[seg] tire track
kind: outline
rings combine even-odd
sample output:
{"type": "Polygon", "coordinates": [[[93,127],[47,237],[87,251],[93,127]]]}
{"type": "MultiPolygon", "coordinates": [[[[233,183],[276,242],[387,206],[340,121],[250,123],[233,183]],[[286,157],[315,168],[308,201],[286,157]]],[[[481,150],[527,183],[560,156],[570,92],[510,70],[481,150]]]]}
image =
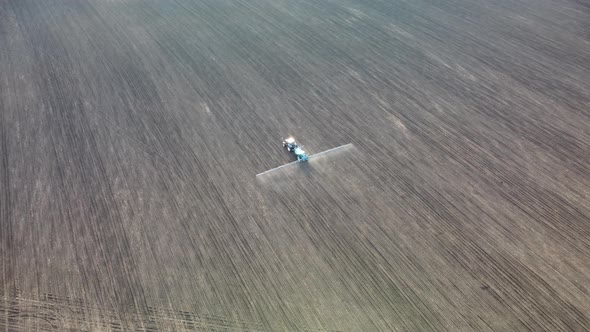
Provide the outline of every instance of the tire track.
{"type": "MultiPolygon", "coordinates": [[[[148,307],[145,312],[139,313],[135,307],[124,308],[125,314],[119,313],[111,309],[89,304],[83,299],[58,296],[54,294],[42,294],[38,297],[18,293],[11,295],[3,295],[3,300],[0,306],[0,314],[3,319],[0,322],[0,328],[15,329],[21,329],[28,319],[38,319],[46,322],[47,326],[38,326],[38,331],[56,331],[74,329],[81,331],[103,330],[116,331],[126,331],[130,330],[143,331],[170,331],[180,328],[193,331],[267,331],[262,324],[251,322],[227,319],[227,318],[210,315],[197,314],[185,311],[148,307]]],[[[326,331],[324,330],[312,330],[302,329],[302,331],[326,331]]]]}

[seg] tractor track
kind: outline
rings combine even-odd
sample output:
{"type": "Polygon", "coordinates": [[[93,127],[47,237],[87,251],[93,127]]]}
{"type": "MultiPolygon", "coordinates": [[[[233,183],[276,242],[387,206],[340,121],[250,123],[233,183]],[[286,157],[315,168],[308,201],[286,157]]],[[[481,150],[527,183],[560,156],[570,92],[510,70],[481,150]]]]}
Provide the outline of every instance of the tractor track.
{"type": "Polygon", "coordinates": [[[197,315],[184,311],[178,311],[149,307],[142,313],[133,312],[133,307],[123,311],[111,310],[87,303],[81,299],[62,297],[51,294],[46,294],[36,297],[13,292],[10,296],[3,297],[0,312],[6,319],[1,326],[10,330],[14,329],[19,330],[23,328],[24,324],[33,320],[39,320],[34,328],[40,331],[61,331],[65,330],[90,331],[99,330],[122,331],[154,331],[183,329],[198,331],[264,331],[263,325],[248,322],[228,320],[224,318],[206,315],[197,315]]]}

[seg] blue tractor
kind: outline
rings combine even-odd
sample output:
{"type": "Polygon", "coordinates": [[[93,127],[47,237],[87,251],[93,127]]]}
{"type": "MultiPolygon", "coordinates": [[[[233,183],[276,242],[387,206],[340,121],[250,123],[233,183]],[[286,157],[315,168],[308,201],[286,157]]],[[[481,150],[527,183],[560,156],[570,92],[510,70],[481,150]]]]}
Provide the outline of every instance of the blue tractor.
{"type": "Polygon", "coordinates": [[[283,140],[283,145],[287,150],[288,151],[293,153],[296,157],[298,161],[307,161],[309,157],[306,152],[301,148],[303,147],[299,147],[297,143],[293,137],[289,137],[289,138],[283,140]]]}

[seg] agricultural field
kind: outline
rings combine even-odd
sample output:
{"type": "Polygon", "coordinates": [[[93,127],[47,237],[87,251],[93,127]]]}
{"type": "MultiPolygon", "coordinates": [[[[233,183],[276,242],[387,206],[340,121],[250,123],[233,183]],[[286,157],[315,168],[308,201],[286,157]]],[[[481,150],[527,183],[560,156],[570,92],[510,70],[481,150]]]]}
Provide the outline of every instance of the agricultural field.
{"type": "Polygon", "coordinates": [[[0,331],[584,331],[590,329],[590,4],[584,0],[370,0],[0,0],[0,331]],[[288,135],[293,135],[313,154],[349,143],[351,147],[257,177],[260,173],[294,160],[280,143],[288,135]]]}

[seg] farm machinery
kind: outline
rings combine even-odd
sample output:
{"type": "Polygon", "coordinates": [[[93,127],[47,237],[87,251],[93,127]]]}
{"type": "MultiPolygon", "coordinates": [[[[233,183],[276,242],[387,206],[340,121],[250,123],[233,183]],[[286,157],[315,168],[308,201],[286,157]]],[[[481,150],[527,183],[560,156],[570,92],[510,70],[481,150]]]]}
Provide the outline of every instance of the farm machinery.
{"type": "Polygon", "coordinates": [[[308,154],[299,146],[293,137],[289,137],[289,138],[284,139],[282,143],[283,145],[287,150],[287,151],[292,152],[296,157],[298,162],[299,161],[307,161],[309,158],[308,154]]]}
{"type": "Polygon", "coordinates": [[[297,163],[302,162],[314,162],[320,160],[317,159],[339,151],[349,150],[353,148],[353,144],[347,144],[343,145],[327,150],[321,152],[316,154],[310,155],[304,150],[302,145],[301,147],[292,136],[287,138],[282,140],[282,144],[285,149],[296,157],[295,161],[279,166],[263,172],[256,175],[257,178],[274,173],[274,172],[297,163]]]}

